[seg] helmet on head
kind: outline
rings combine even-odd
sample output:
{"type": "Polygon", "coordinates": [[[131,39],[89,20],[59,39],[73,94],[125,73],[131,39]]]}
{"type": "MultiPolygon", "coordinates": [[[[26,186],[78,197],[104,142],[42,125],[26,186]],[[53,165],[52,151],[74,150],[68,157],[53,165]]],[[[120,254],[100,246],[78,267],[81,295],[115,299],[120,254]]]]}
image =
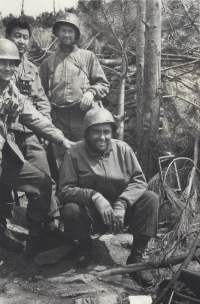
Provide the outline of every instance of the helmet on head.
{"type": "Polygon", "coordinates": [[[18,49],[16,45],[11,41],[7,39],[1,38],[0,41],[0,59],[8,59],[15,60],[17,65],[18,64],[21,62],[19,55],[18,49]]]}
{"type": "Polygon", "coordinates": [[[79,39],[80,35],[80,25],[78,17],[74,14],[66,12],[59,15],[56,19],[56,20],[53,25],[52,31],[55,36],[57,36],[56,31],[57,25],[60,23],[66,23],[75,27],[77,35],[76,34],[76,39],[79,39]]]}
{"type": "Polygon", "coordinates": [[[103,108],[95,107],[87,112],[84,119],[84,132],[91,126],[96,124],[111,123],[114,132],[115,130],[116,132],[116,124],[112,115],[107,109],[103,108]]]}

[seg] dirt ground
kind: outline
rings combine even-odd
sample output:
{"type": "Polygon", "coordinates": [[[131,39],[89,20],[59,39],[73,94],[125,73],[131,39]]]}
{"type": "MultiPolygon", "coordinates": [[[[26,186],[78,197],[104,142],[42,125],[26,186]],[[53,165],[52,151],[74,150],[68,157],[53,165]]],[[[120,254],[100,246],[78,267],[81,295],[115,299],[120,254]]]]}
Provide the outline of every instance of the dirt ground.
{"type": "MultiPolygon", "coordinates": [[[[39,265],[37,259],[27,259],[25,252],[19,253],[6,252],[2,247],[0,251],[0,304],[47,304],[51,303],[56,304],[62,303],[89,304],[115,304],[119,303],[128,304],[130,295],[152,295],[155,299],[158,289],[159,283],[168,277],[172,277],[172,272],[168,270],[153,271],[156,279],[156,285],[148,289],[143,288],[133,281],[127,276],[118,275],[104,278],[99,278],[100,271],[123,265],[124,265],[130,251],[132,240],[130,235],[123,235],[115,236],[107,235],[94,238],[93,264],[85,268],[78,268],[76,265],[77,253],[75,249],[65,256],[62,250],[70,251],[64,246],[60,253],[56,252],[58,261],[53,264],[45,265],[39,265]]],[[[22,203],[20,207],[15,207],[14,216],[8,223],[8,227],[17,238],[25,243],[27,236],[27,229],[25,217],[26,211],[26,200],[22,199],[22,203]]],[[[145,255],[145,259],[151,258],[155,253],[159,247],[159,242],[163,235],[164,230],[160,229],[157,238],[152,240],[145,255]]],[[[200,272],[200,265],[196,262],[192,262],[190,267],[200,272]]],[[[47,263],[48,257],[48,253],[41,258],[43,264],[47,263]]],[[[200,227],[199,215],[194,224],[196,228],[200,227]]],[[[187,252],[189,245],[183,245],[182,252],[187,252]]],[[[187,304],[190,302],[177,302],[187,304]]],[[[178,269],[177,265],[174,270],[178,269]]]]}

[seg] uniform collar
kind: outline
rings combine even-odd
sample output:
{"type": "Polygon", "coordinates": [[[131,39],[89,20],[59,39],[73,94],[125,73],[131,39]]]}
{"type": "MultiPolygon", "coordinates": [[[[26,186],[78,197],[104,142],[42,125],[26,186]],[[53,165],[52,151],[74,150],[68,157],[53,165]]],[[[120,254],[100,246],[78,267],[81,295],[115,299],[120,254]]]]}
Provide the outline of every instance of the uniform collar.
{"type": "Polygon", "coordinates": [[[72,48],[71,52],[67,53],[69,52],[64,51],[60,45],[58,46],[57,53],[62,57],[68,56],[70,54],[77,52],[79,48],[78,48],[76,44],[72,46],[72,48]]]}
{"type": "Polygon", "coordinates": [[[97,158],[107,158],[109,157],[112,150],[113,150],[112,145],[112,138],[111,141],[108,147],[107,151],[104,152],[103,155],[99,153],[92,150],[89,145],[87,139],[85,141],[85,145],[86,149],[92,157],[97,158]]]}

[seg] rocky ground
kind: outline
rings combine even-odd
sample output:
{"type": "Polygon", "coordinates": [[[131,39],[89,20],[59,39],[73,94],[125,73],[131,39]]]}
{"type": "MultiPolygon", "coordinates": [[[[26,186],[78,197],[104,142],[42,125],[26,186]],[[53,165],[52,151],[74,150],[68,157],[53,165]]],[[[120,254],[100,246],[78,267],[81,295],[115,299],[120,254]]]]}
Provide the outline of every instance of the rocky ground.
{"type": "MultiPolygon", "coordinates": [[[[94,236],[94,241],[93,264],[85,269],[76,267],[77,252],[68,246],[64,245],[52,251],[48,251],[44,252],[33,259],[27,259],[25,253],[16,253],[8,252],[0,248],[0,304],[48,304],[52,303],[57,304],[61,303],[90,304],[105,304],[130,303],[129,298],[130,295],[151,295],[155,297],[158,284],[148,289],[143,288],[126,276],[119,275],[102,278],[98,277],[101,271],[122,265],[124,265],[129,254],[132,242],[132,237],[127,234],[116,236],[112,235],[94,236]]],[[[27,235],[26,221],[25,220],[26,206],[22,204],[24,206],[15,207],[14,218],[9,223],[9,228],[18,239],[25,242],[27,235]]],[[[144,258],[148,259],[159,245],[159,241],[163,234],[163,230],[160,230],[157,239],[152,240],[146,253],[144,258]]],[[[167,275],[172,273],[164,271],[153,271],[158,283],[167,275]]],[[[200,267],[195,261],[192,267],[200,272],[200,267]]]]}

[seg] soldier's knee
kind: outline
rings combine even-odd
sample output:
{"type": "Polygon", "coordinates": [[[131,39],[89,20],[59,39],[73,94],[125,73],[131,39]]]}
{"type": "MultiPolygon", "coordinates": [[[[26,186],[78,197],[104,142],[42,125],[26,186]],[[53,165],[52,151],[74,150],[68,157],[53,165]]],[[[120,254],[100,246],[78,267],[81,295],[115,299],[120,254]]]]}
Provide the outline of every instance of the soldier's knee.
{"type": "Polygon", "coordinates": [[[62,218],[66,220],[69,219],[76,219],[80,212],[80,210],[79,205],[78,205],[74,203],[69,203],[62,207],[61,215],[62,213],[62,218]]]}
{"type": "Polygon", "coordinates": [[[157,194],[155,192],[151,191],[146,191],[145,193],[147,200],[148,204],[148,208],[152,210],[158,210],[159,206],[159,198],[157,194]]]}

